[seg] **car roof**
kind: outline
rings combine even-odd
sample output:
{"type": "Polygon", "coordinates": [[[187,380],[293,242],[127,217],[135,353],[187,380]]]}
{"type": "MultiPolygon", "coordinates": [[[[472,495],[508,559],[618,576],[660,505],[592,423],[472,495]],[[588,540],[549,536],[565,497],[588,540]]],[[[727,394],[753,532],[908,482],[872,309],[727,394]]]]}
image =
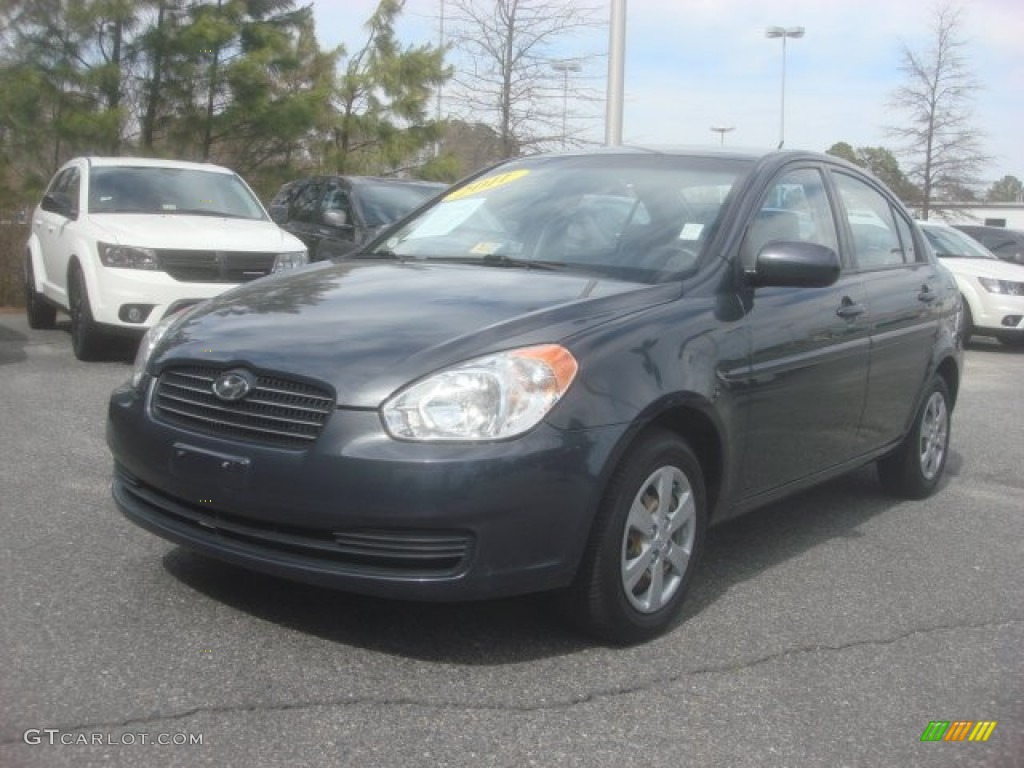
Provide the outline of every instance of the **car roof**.
{"type": "Polygon", "coordinates": [[[974,225],[954,224],[953,227],[962,231],[968,232],[973,231],[979,232],[1004,233],[1014,237],[1019,237],[1024,236],[1024,231],[1018,229],[1007,227],[987,225],[974,225]]]}
{"type": "Polygon", "coordinates": [[[95,167],[150,167],[199,170],[213,172],[233,174],[234,172],[228,168],[213,164],[155,158],[125,157],[95,156],[86,156],[75,160],[83,160],[89,165],[95,167]]]}

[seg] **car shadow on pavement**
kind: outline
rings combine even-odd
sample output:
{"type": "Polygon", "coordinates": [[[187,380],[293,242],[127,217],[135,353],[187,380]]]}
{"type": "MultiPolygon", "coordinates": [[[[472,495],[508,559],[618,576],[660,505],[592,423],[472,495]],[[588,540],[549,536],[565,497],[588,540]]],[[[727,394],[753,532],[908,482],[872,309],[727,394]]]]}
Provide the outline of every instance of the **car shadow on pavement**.
{"type": "MultiPolygon", "coordinates": [[[[102,355],[99,361],[106,362],[133,362],[139,343],[139,339],[135,337],[110,334],[106,337],[102,355]]],[[[67,334],[69,346],[71,342],[71,325],[69,319],[65,318],[57,321],[55,328],[67,334]]]]}
{"type": "MultiPolygon", "coordinates": [[[[556,601],[546,594],[468,603],[424,603],[371,598],[288,581],[230,566],[177,547],[163,557],[165,570],[187,586],[219,602],[260,619],[339,643],[413,659],[470,665],[500,665],[571,654],[595,647],[595,643],[573,631],[559,614],[556,601]]],[[[887,512],[900,502],[881,491],[872,465],[709,530],[703,559],[684,607],[684,624],[674,631],[686,632],[685,621],[704,610],[738,584],[833,539],[860,537],[859,528],[873,517],[887,512]]],[[[944,485],[958,473],[963,460],[951,450],[944,485]]]]}
{"type": "Polygon", "coordinates": [[[0,365],[5,365],[24,361],[27,357],[25,349],[28,339],[26,335],[4,325],[0,323],[0,365]]]}

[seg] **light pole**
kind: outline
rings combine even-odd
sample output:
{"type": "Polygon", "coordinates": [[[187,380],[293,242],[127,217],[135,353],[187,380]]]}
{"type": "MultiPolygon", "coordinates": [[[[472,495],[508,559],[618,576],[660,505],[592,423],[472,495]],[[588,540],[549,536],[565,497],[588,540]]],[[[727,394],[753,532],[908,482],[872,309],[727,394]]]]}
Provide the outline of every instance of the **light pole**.
{"type": "Polygon", "coordinates": [[[622,144],[624,89],[625,38],[626,22],[626,0],[611,0],[610,12],[608,70],[605,128],[605,145],[610,146],[617,146],[622,144]]]}
{"type": "Polygon", "coordinates": [[[562,148],[565,151],[567,143],[567,104],[569,85],[569,72],[581,72],[581,65],[578,61],[570,60],[555,61],[551,63],[551,67],[554,71],[562,73],[563,77],[563,99],[562,122],[562,134],[561,138],[562,148]]]}
{"type": "Polygon", "coordinates": [[[720,137],[720,146],[724,146],[724,137],[725,133],[733,131],[735,128],[735,126],[712,126],[710,129],[711,131],[719,133],[720,137]]]}
{"type": "Polygon", "coordinates": [[[780,121],[780,141],[778,147],[782,148],[784,144],[785,110],[786,59],[786,40],[789,38],[802,38],[806,30],[802,27],[792,27],[786,28],[779,26],[772,26],[765,29],[765,36],[768,38],[782,38],[782,69],[781,92],[780,121]]]}

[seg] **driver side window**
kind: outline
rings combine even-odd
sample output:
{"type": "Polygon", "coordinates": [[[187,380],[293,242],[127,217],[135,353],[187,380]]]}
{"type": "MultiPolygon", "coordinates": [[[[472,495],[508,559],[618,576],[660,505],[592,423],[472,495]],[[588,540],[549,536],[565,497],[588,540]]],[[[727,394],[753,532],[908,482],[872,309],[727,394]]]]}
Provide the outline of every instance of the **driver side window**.
{"type": "Polygon", "coordinates": [[[750,271],[754,269],[757,256],[763,247],[777,241],[814,243],[828,247],[838,252],[838,244],[836,228],[821,172],[813,168],[805,168],[787,172],[776,179],[768,189],[757,212],[748,227],[740,252],[742,263],[745,270],[750,271]]]}

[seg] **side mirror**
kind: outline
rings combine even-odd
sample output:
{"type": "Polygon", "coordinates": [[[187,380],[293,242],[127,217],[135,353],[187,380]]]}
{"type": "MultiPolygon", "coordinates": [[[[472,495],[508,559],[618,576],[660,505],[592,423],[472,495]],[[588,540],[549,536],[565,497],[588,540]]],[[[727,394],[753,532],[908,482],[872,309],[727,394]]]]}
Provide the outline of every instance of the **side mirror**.
{"type": "Polygon", "coordinates": [[[41,208],[45,211],[62,215],[67,216],[69,212],[68,207],[63,200],[48,194],[43,197],[41,204],[41,208]]]}
{"type": "Polygon", "coordinates": [[[765,245],[757,255],[754,271],[747,273],[748,281],[755,287],[777,286],[784,287],[825,287],[834,284],[839,276],[841,268],[840,259],[835,250],[819,244],[795,241],[775,241],[765,245]]]}
{"type": "Polygon", "coordinates": [[[346,226],[348,222],[346,212],[339,210],[330,210],[323,213],[323,222],[329,226],[338,227],[346,226]]]}

